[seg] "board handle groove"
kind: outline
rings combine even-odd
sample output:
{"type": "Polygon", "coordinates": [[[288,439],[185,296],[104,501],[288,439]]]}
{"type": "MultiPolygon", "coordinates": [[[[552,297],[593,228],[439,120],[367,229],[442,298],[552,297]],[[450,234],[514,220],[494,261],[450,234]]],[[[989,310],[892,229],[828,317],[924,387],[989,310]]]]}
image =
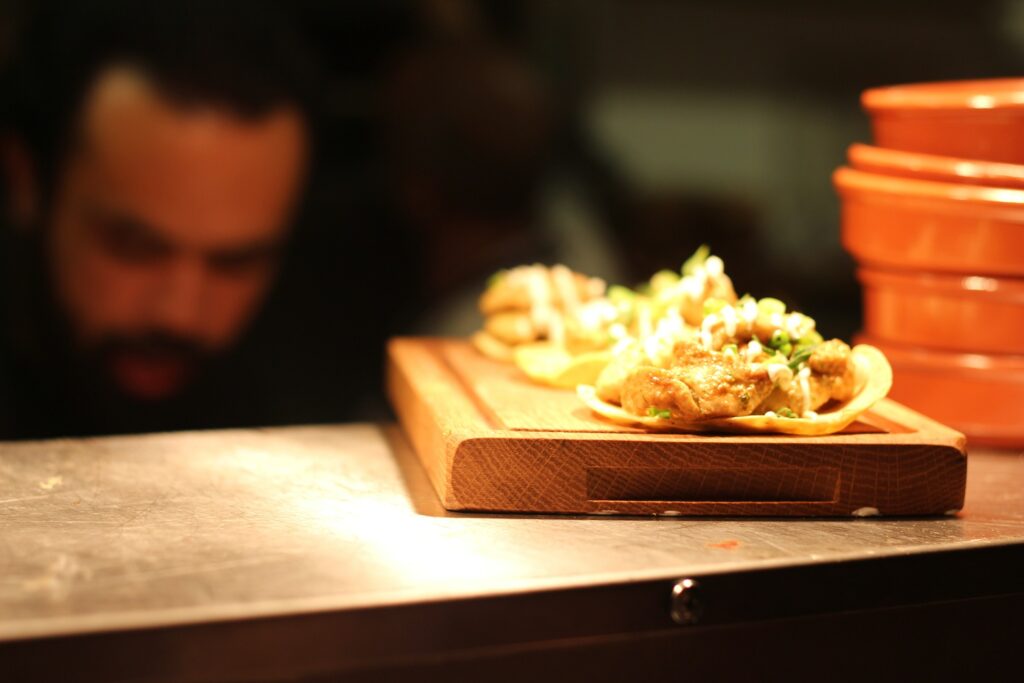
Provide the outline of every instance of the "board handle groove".
{"type": "Polygon", "coordinates": [[[838,498],[841,480],[839,467],[734,468],[592,467],[586,468],[586,485],[587,497],[590,502],[642,501],[677,502],[834,502],[838,498]]]}

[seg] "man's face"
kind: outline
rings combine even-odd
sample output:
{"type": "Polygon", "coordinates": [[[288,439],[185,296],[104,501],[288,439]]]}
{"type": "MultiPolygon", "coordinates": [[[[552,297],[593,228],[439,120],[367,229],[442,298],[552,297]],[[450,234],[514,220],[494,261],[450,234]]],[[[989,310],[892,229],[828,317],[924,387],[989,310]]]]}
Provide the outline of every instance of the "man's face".
{"type": "Polygon", "coordinates": [[[188,107],[170,100],[140,73],[114,68],[101,74],[84,103],[76,142],[58,179],[51,213],[49,263],[57,297],[72,326],[77,348],[96,357],[120,391],[140,399],[160,399],[172,396],[188,383],[202,360],[231,346],[262,301],[273,279],[291,211],[305,172],[307,145],[303,120],[295,110],[285,107],[249,121],[224,108],[188,107]]]}

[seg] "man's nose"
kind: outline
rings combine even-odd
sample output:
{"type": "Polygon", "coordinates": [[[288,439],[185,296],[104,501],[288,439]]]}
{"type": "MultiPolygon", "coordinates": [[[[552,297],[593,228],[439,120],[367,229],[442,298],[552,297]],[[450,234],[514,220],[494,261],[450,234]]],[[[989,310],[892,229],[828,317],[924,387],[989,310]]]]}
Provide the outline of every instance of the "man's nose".
{"type": "Polygon", "coordinates": [[[205,314],[205,292],[207,276],[204,261],[200,258],[182,256],[167,264],[156,293],[153,312],[155,324],[166,331],[187,335],[194,335],[202,326],[205,314]]]}

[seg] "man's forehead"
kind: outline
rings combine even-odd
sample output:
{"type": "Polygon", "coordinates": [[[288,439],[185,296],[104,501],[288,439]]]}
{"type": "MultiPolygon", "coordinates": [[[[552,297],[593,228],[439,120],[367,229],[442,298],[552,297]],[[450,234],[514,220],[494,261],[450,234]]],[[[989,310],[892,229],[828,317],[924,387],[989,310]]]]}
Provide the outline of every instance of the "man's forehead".
{"type": "Polygon", "coordinates": [[[246,119],[226,108],[215,105],[186,105],[171,99],[141,71],[117,66],[99,74],[82,108],[77,155],[95,190],[118,209],[171,232],[172,238],[193,244],[233,242],[266,238],[278,231],[303,178],[307,150],[304,123],[297,111],[285,105],[256,118],[246,119]]]}

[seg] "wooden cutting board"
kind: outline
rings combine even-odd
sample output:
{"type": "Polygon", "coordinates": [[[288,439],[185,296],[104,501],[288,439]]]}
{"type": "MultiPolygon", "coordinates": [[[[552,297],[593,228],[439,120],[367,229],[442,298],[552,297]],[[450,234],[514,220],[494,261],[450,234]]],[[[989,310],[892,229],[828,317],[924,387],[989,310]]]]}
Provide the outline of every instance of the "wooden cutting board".
{"type": "Polygon", "coordinates": [[[819,437],[764,435],[654,434],[613,425],[592,414],[571,391],[533,385],[516,367],[486,359],[464,340],[399,338],[389,342],[387,382],[390,399],[445,508],[459,510],[549,513],[785,516],[908,515],[950,514],[962,508],[966,481],[966,455],[963,435],[892,401],[884,400],[841,434],[819,437]]]}

